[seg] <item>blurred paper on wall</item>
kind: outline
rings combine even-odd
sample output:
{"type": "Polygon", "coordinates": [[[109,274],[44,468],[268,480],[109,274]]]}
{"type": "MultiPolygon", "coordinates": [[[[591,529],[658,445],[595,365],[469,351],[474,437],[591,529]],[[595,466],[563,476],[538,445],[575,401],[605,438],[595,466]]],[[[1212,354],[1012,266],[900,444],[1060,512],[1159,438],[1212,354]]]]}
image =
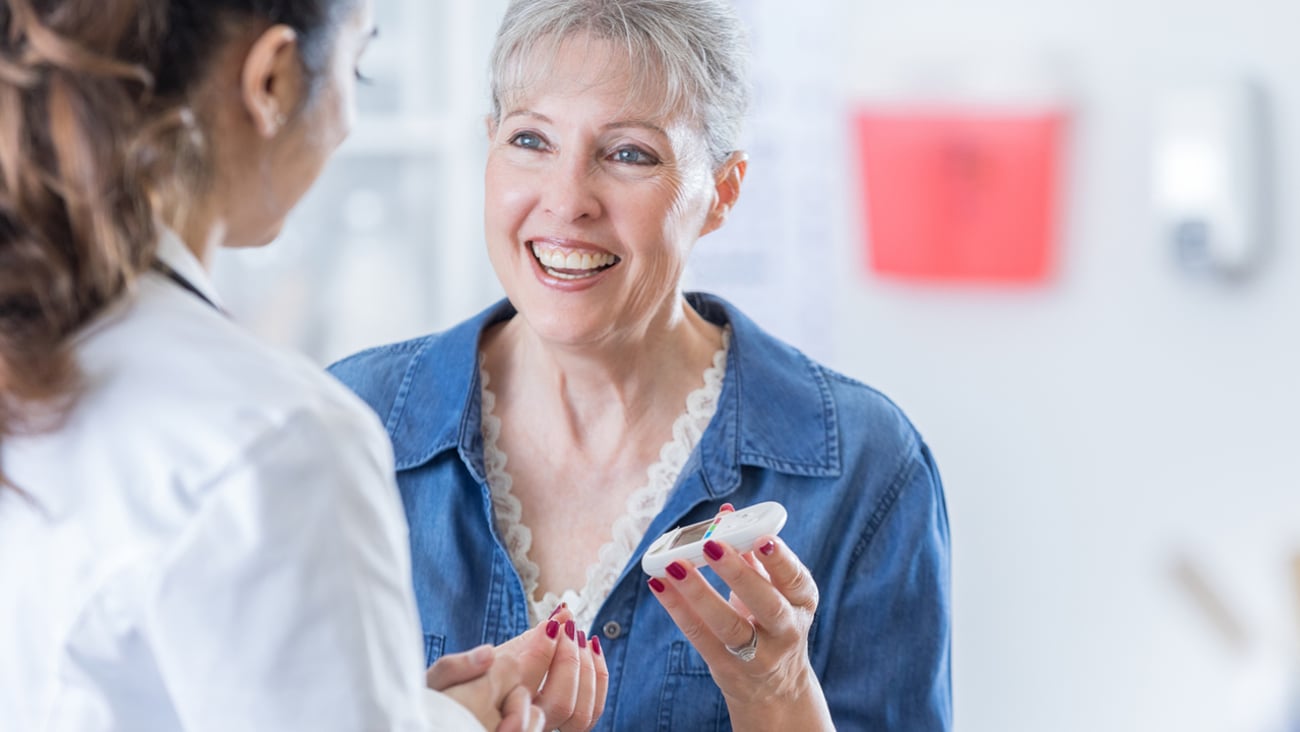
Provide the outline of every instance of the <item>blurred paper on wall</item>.
{"type": "Polygon", "coordinates": [[[978,60],[912,61],[862,94],[854,112],[863,200],[866,261],[872,271],[882,275],[913,279],[1029,283],[1047,280],[1055,263],[1061,173],[1069,110],[1061,82],[1049,67],[1030,59],[990,60],[982,57],[978,60]]]}

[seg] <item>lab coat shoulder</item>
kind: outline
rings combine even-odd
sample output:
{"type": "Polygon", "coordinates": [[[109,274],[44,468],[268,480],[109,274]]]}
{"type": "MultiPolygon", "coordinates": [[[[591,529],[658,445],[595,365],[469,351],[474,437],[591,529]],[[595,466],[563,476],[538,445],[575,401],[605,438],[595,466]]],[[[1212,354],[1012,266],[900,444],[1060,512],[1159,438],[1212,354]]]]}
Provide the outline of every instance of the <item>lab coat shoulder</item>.
{"type": "MultiPolygon", "coordinates": [[[[315,438],[317,454],[303,469],[340,461],[339,450],[363,455],[370,476],[382,476],[392,452],[375,417],[356,397],[301,356],[271,348],[215,310],[166,281],[150,277],[143,280],[136,295],[102,317],[81,336],[76,347],[85,382],[74,409],[51,447],[78,459],[61,461],[64,474],[35,482],[82,491],[92,475],[95,483],[111,482],[129,489],[165,485],[193,500],[234,464],[254,454],[263,462],[289,458],[270,451],[256,451],[256,444],[286,431],[297,430],[299,439],[315,438]]],[[[292,433],[275,439],[294,440],[292,433]]]]}
{"type": "Polygon", "coordinates": [[[75,718],[79,709],[97,709],[131,728],[180,725],[190,729],[426,730],[435,708],[447,729],[478,729],[452,701],[424,688],[419,626],[411,591],[407,531],[393,477],[391,449],[375,416],[357,398],[307,360],[267,347],[202,301],[159,278],[145,277],[135,292],[79,335],[74,346],[85,380],[74,407],[59,430],[6,448],[18,481],[39,507],[44,537],[73,537],[42,553],[74,568],[77,581],[46,594],[51,610],[40,635],[63,639],[53,652],[85,669],[83,682],[63,686],[54,708],[75,718]],[[165,680],[167,706],[127,703],[139,694],[120,690],[125,666],[165,680]]]}

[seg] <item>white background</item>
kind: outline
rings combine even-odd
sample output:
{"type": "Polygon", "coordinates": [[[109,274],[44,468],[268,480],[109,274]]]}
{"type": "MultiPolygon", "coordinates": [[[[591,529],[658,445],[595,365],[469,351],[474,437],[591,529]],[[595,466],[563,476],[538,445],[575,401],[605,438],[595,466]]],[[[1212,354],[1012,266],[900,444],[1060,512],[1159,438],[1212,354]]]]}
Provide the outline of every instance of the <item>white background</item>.
{"type": "MultiPolygon", "coordinates": [[[[1138,730],[1281,731],[1286,685],[1296,678],[1300,593],[1289,574],[1290,555],[1300,549],[1300,339],[1300,262],[1296,211],[1300,88],[1300,6],[1284,0],[910,0],[740,0],[755,46],[756,105],[747,136],[752,171],[729,227],[701,241],[689,283],[730,296],[776,333],[891,396],[908,412],[934,449],[945,481],[953,532],[956,728],[973,732],[1138,730]],[[937,57],[958,70],[993,57],[1052,62],[1073,109],[1062,188],[1058,267],[1046,284],[1010,287],[912,283],[880,278],[863,265],[860,196],[848,113],[882,71],[937,57]],[[1149,185],[1153,100],[1173,84],[1247,75],[1261,82],[1272,105],[1276,248],[1257,277],[1230,287],[1180,273],[1154,222],[1149,185]],[[1237,643],[1222,634],[1172,571],[1181,557],[1199,568],[1243,630],[1237,643]]],[[[451,325],[499,296],[480,243],[483,71],[501,3],[379,0],[381,32],[368,72],[377,77],[356,134],[274,247],[219,260],[219,284],[251,327],[325,362],[361,347],[451,325]]]]}

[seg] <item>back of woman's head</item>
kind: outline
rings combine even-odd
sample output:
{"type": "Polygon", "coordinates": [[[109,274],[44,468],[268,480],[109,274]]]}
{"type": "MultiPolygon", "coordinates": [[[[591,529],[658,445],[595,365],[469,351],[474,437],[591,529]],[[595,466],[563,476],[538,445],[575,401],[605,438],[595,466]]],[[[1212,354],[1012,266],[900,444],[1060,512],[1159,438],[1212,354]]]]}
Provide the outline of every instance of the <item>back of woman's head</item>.
{"type": "Polygon", "coordinates": [[[694,121],[702,132],[712,160],[719,165],[738,147],[741,128],[748,103],[748,51],[743,28],[730,0],[511,0],[498,32],[490,66],[492,118],[499,122],[509,99],[548,71],[545,62],[535,54],[555,51],[559,43],[582,33],[627,52],[630,67],[638,73],[628,98],[641,98],[651,93],[660,95],[665,111],[680,112],[694,121]]]}
{"type": "Polygon", "coordinates": [[[65,411],[78,386],[78,369],[70,350],[70,336],[126,291],[154,257],[158,196],[193,194],[205,168],[204,125],[190,110],[189,96],[203,80],[218,49],[242,27],[285,23],[297,32],[300,57],[308,77],[318,76],[328,54],[329,35],[350,0],[6,0],[0,7],[0,441],[20,432],[47,428],[65,411]]]}

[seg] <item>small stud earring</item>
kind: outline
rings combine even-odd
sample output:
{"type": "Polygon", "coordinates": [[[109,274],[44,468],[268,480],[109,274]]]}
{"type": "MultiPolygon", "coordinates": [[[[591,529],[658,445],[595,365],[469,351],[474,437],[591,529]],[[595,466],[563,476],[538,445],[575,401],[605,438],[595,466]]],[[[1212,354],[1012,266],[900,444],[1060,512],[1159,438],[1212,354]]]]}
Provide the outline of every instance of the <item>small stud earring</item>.
{"type": "Polygon", "coordinates": [[[284,127],[287,121],[287,117],[284,113],[277,110],[271,113],[269,120],[270,134],[276,134],[284,127]]]}

